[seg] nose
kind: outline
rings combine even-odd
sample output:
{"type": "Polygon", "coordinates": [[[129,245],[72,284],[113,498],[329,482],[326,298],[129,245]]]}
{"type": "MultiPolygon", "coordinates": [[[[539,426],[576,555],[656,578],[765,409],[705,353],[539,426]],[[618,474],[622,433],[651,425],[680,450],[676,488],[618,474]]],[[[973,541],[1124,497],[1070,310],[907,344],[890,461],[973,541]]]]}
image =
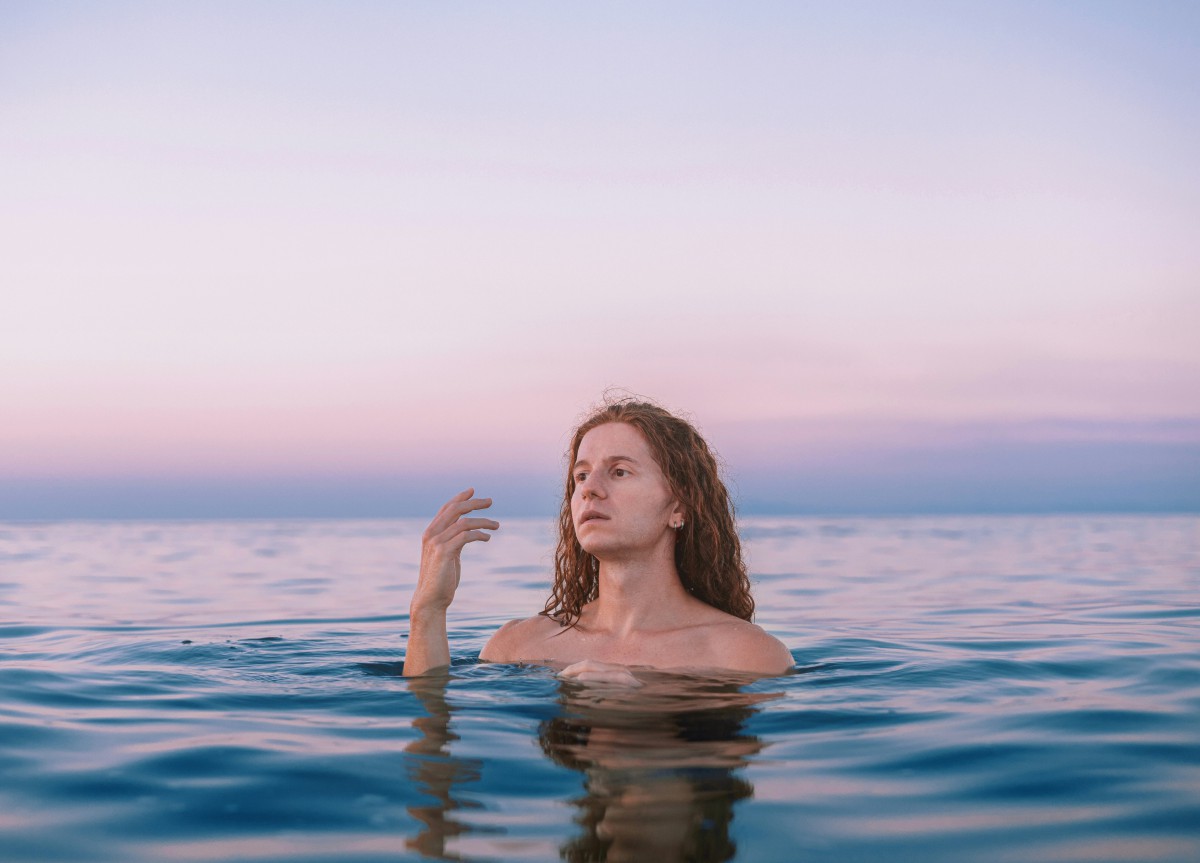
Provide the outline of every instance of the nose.
{"type": "Polygon", "coordinates": [[[603,497],[603,489],[601,483],[594,473],[590,473],[581,481],[576,483],[583,499],[603,497]]]}

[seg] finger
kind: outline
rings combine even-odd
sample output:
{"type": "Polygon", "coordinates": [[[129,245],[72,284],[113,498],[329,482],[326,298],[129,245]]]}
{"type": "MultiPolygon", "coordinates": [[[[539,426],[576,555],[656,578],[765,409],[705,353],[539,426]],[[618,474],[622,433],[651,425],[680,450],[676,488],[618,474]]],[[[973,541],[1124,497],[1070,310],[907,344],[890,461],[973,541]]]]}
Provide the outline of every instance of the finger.
{"type": "Polygon", "coordinates": [[[463,502],[470,499],[474,493],[474,488],[468,488],[455,495],[442,505],[438,512],[439,515],[452,509],[463,502]]]}
{"type": "Polygon", "coordinates": [[[447,524],[460,517],[476,510],[489,508],[492,504],[492,498],[472,498],[464,500],[452,500],[446,504],[435,519],[435,522],[440,521],[447,524]]]}
{"type": "Polygon", "coordinates": [[[469,531],[498,530],[500,526],[499,522],[491,519],[477,518],[464,518],[454,522],[442,531],[431,537],[433,544],[447,544],[453,546],[458,542],[462,534],[469,531]]]}
{"type": "Polygon", "coordinates": [[[644,685],[627,671],[584,671],[575,678],[578,682],[599,685],[617,686],[628,688],[639,688],[644,685]]]}
{"type": "Polygon", "coordinates": [[[559,673],[559,677],[574,678],[585,672],[594,670],[595,664],[593,660],[587,659],[570,664],[559,673]]]}
{"type": "Polygon", "coordinates": [[[460,515],[476,510],[489,508],[493,502],[491,498],[471,498],[459,504],[456,508],[460,515]]]}
{"type": "Polygon", "coordinates": [[[439,508],[427,527],[426,532],[427,537],[441,532],[447,524],[451,523],[456,516],[453,513],[453,509],[464,500],[468,499],[474,490],[469,488],[457,494],[439,508]]]}
{"type": "Polygon", "coordinates": [[[643,685],[634,675],[626,671],[615,671],[611,672],[607,672],[597,675],[597,682],[618,686],[632,688],[638,688],[643,685]]]}
{"type": "Polygon", "coordinates": [[[430,523],[428,532],[434,534],[440,533],[458,518],[469,512],[490,507],[492,503],[492,498],[471,498],[474,488],[468,488],[453,497],[441,507],[430,523]]]}
{"type": "Polygon", "coordinates": [[[461,518],[453,524],[453,528],[466,529],[479,529],[498,530],[500,526],[499,522],[493,519],[483,518],[461,518]]]}
{"type": "Polygon", "coordinates": [[[492,535],[481,530],[470,530],[462,533],[453,538],[447,543],[448,547],[451,551],[456,551],[460,549],[468,543],[477,541],[488,542],[492,535]]]}

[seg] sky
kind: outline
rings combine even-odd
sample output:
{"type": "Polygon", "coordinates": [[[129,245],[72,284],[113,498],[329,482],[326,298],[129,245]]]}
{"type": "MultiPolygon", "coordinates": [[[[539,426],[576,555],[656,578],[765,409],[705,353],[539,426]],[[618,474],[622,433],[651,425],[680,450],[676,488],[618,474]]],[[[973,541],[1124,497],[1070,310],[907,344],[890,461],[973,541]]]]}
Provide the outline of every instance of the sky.
{"type": "Polygon", "coordinates": [[[720,453],[743,513],[1098,512],[1200,511],[1200,5],[1188,2],[507,3],[383,2],[48,3],[0,1],[0,519],[422,515],[467,484],[494,498],[498,514],[553,513],[571,425],[613,388],[649,397],[692,418],[720,453]]]}

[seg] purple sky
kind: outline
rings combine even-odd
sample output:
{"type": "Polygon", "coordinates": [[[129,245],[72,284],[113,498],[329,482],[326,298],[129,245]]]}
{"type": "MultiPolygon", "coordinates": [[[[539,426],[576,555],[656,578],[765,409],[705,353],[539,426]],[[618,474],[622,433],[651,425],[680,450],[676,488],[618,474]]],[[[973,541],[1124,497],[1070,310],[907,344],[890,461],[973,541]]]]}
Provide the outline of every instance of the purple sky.
{"type": "Polygon", "coordinates": [[[624,387],[691,414],[725,456],[747,512],[1200,510],[1200,58],[1200,11],[1190,3],[555,4],[13,4],[0,6],[0,517],[414,514],[469,481],[523,512],[549,511],[570,424],[610,386],[624,387]]]}

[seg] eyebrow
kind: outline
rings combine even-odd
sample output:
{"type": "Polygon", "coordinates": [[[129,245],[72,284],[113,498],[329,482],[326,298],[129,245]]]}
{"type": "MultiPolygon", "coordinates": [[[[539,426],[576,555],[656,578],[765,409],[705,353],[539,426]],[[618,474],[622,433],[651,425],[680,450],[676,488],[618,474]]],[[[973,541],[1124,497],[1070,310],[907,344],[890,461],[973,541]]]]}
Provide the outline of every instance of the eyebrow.
{"type": "MultiPolygon", "coordinates": [[[[623,455],[615,455],[602,459],[601,461],[609,464],[622,461],[634,464],[640,464],[636,458],[623,455]]],[[[586,460],[578,460],[573,464],[573,469],[583,466],[590,466],[590,462],[586,460]]]]}

